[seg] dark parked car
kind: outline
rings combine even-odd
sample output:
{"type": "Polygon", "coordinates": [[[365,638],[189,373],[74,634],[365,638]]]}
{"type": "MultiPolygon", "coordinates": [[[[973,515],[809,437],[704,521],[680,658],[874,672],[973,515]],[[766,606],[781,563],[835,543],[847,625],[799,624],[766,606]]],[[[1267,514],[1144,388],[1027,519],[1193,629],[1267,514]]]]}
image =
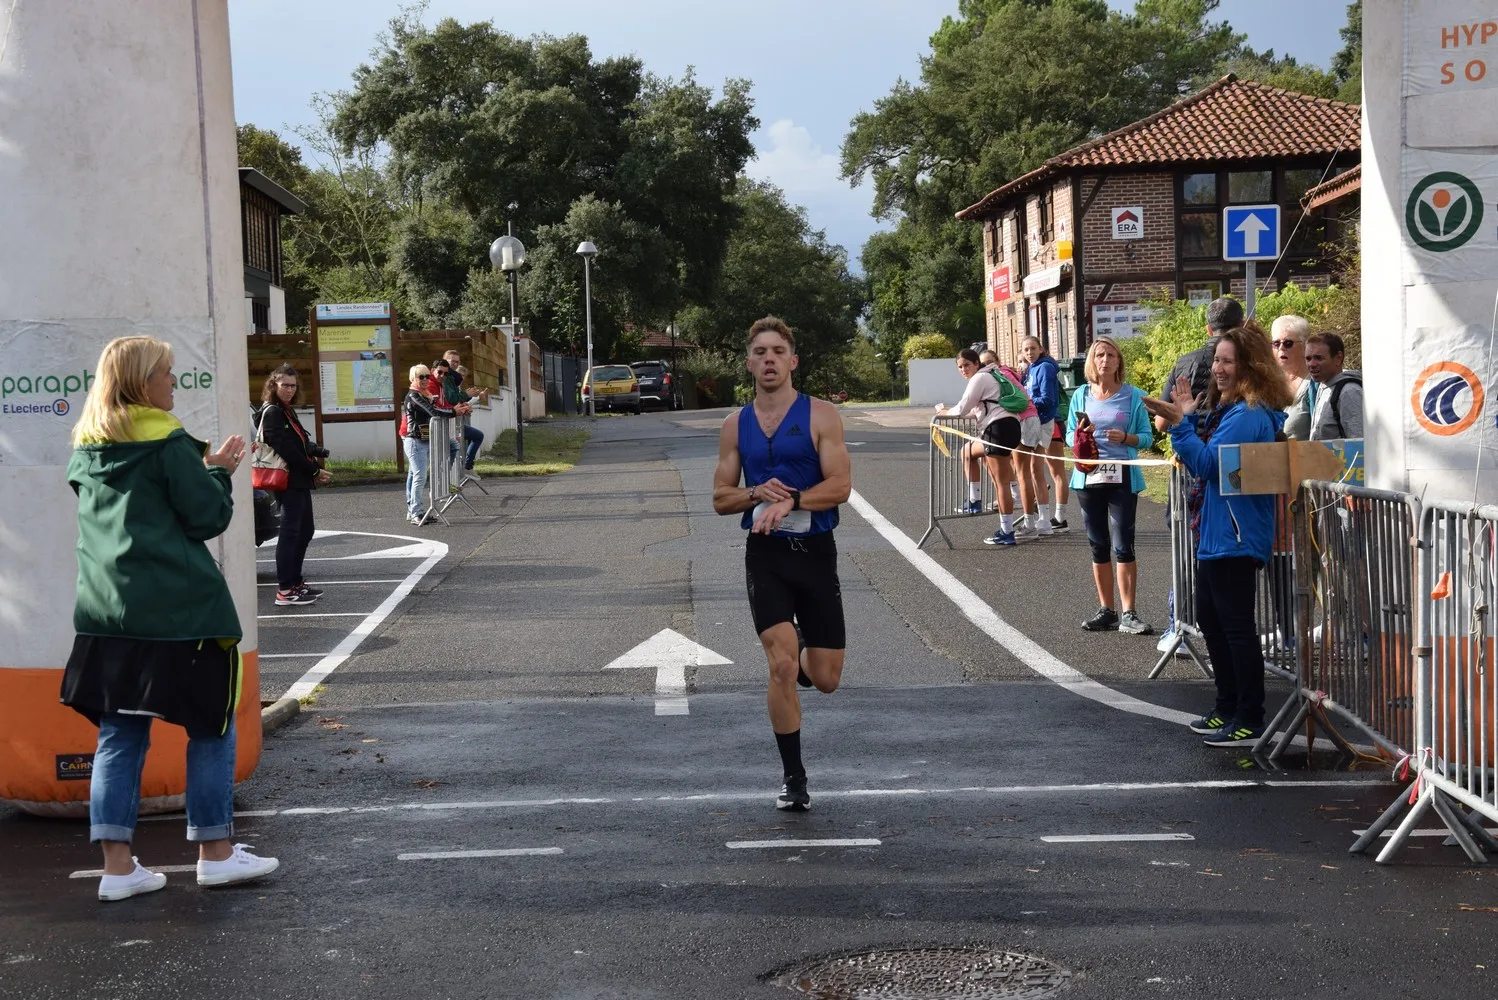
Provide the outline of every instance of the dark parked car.
{"type": "Polygon", "coordinates": [[[683,408],[683,401],[680,388],[667,362],[661,361],[642,361],[634,363],[630,366],[639,382],[639,397],[641,405],[652,405],[671,410],[679,410],[683,408]]]}

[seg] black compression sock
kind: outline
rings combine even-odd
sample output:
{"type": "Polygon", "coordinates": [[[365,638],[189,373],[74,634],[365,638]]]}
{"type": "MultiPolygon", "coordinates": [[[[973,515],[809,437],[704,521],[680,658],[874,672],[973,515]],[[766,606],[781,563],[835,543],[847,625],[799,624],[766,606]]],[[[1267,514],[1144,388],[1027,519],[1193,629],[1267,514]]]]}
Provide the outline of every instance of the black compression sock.
{"type": "Polygon", "coordinates": [[[787,776],[805,777],[805,770],[801,759],[800,730],[784,734],[776,733],[775,737],[783,765],[783,773],[787,776]]]}

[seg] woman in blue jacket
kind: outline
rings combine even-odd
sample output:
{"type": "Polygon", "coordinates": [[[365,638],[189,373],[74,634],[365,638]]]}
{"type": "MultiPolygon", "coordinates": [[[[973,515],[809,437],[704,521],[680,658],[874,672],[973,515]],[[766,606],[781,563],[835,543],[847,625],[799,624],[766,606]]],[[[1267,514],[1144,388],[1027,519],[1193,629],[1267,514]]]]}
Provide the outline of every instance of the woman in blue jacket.
{"type": "Polygon", "coordinates": [[[1271,556],[1275,526],[1274,495],[1224,495],[1220,489],[1219,449],[1224,445],[1272,442],[1280,431],[1293,395],[1261,329],[1241,326],[1222,335],[1214,353],[1209,389],[1202,400],[1193,399],[1189,382],[1181,377],[1173,388],[1174,404],[1151,399],[1146,405],[1169,425],[1172,443],[1180,460],[1198,481],[1191,494],[1192,519],[1197,535],[1197,616],[1214,668],[1217,696],[1213,710],[1190,726],[1209,746],[1232,747],[1253,745],[1261,737],[1264,715],[1264,662],[1254,614],[1258,570],[1271,556]]]}

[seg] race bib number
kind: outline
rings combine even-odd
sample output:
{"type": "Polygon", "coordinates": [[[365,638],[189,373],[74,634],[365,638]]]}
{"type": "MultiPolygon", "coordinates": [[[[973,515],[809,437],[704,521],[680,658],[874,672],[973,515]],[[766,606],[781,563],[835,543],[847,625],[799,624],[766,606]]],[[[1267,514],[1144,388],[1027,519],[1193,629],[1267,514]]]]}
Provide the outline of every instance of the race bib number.
{"type": "MultiPolygon", "coordinates": [[[[783,517],[775,533],[806,534],[811,531],[811,512],[806,510],[793,510],[783,517]]],[[[753,509],[752,520],[757,522],[760,516],[771,506],[771,502],[761,502],[753,509]]]]}
{"type": "Polygon", "coordinates": [[[1122,466],[1114,463],[1099,464],[1093,472],[1085,474],[1085,482],[1087,486],[1116,485],[1122,483],[1122,466]]]}

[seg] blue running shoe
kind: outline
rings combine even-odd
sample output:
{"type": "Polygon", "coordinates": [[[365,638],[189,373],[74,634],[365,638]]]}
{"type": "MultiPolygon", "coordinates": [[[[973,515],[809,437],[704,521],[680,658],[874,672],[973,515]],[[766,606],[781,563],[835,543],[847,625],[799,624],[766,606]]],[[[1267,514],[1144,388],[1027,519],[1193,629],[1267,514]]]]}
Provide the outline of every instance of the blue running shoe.
{"type": "Polygon", "coordinates": [[[999,546],[1017,546],[1017,540],[1013,531],[1006,532],[1001,530],[994,533],[994,534],[984,539],[984,543],[988,545],[999,546]]]}

